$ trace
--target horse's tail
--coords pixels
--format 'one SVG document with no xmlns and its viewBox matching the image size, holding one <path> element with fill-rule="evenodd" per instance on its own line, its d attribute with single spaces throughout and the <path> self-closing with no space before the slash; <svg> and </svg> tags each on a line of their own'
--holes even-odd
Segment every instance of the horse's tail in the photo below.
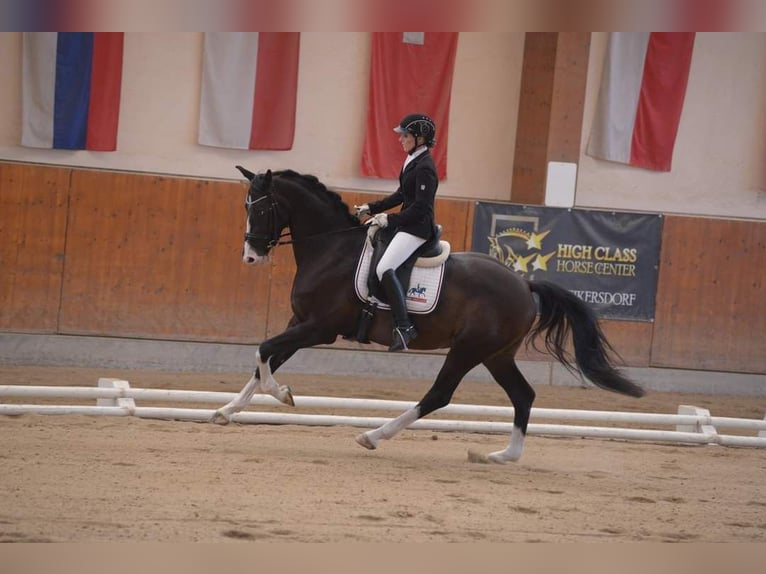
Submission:
<svg viewBox="0 0 766 574">
<path fill-rule="evenodd" d="M 612 363 L 610 353 L 616 354 L 607 340 L 599 324 L 595 314 L 584 302 L 568 290 L 547 281 L 529 281 L 531 292 L 538 294 L 540 305 L 540 315 L 539 319 L 527 336 L 527 342 L 534 346 L 535 339 L 545 331 L 545 348 L 565 366 L 572 371 L 579 370 L 585 377 L 601 388 L 636 397 L 641 397 L 646 393 L 640 386 L 626 378 Z M 565 347 L 568 334 L 571 334 L 574 348 L 574 365 L 571 355 Z"/>
</svg>

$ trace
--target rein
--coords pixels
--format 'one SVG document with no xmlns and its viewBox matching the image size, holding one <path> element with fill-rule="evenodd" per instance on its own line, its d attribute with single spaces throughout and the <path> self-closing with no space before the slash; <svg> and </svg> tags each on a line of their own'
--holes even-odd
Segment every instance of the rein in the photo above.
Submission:
<svg viewBox="0 0 766 574">
<path fill-rule="evenodd" d="M 292 239 L 284 241 L 277 241 L 272 245 L 286 245 L 293 244 L 323 236 L 353 231 L 353 230 L 362 229 L 361 227 L 355 226 L 341 229 L 328 231 L 315 234 L 298 239 Z M 286 237 L 291 235 L 290 231 L 283 233 L 278 238 Z"/>
</svg>

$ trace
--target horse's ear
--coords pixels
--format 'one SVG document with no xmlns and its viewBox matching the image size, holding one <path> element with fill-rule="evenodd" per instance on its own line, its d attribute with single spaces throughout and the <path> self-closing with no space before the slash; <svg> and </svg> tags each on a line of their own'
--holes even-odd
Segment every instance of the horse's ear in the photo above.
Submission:
<svg viewBox="0 0 766 574">
<path fill-rule="evenodd" d="M 267 190 L 270 188 L 272 180 L 272 172 L 269 168 L 264 175 L 263 178 L 263 188 Z"/>
<path fill-rule="evenodd" d="M 236 166 L 235 166 L 248 180 L 252 182 L 256 175 L 252 172 L 239 165 L 238 165 Z"/>
</svg>

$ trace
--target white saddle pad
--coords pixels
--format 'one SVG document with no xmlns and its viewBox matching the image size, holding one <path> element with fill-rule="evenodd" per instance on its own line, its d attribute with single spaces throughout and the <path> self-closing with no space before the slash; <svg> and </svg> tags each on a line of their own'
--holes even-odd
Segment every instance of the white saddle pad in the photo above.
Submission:
<svg viewBox="0 0 766 574">
<path fill-rule="evenodd" d="M 413 269 L 408 287 L 405 292 L 405 298 L 408 311 L 414 314 L 428 314 L 436 307 L 441 291 L 445 262 L 435 266 L 423 267 L 416 265 Z M 390 309 L 389 305 L 369 295 L 369 291 L 367 283 L 370 271 L 370 265 L 373 253 L 373 248 L 370 241 L 366 239 L 364 248 L 358 264 L 355 276 L 355 290 L 357 295 L 362 302 L 375 301 L 380 309 Z"/>
</svg>

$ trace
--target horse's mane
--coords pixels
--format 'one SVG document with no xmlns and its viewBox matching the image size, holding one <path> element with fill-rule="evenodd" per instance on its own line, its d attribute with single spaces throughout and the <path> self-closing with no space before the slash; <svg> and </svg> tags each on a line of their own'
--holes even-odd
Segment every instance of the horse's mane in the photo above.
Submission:
<svg viewBox="0 0 766 574">
<path fill-rule="evenodd" d="M 342 199 L 340 194 L 327 188 L 316 176 L 309 174 L 303 174 L 290 169 L 272 172 L 275 177 L 283 178 L 295 183 L 299 184 L 310 189 L 327 200 L 329 204 L 347 215 L 350 223 L 359 225 L 359 221 L 349 212 L 349 207 Z"/>
</svg>

